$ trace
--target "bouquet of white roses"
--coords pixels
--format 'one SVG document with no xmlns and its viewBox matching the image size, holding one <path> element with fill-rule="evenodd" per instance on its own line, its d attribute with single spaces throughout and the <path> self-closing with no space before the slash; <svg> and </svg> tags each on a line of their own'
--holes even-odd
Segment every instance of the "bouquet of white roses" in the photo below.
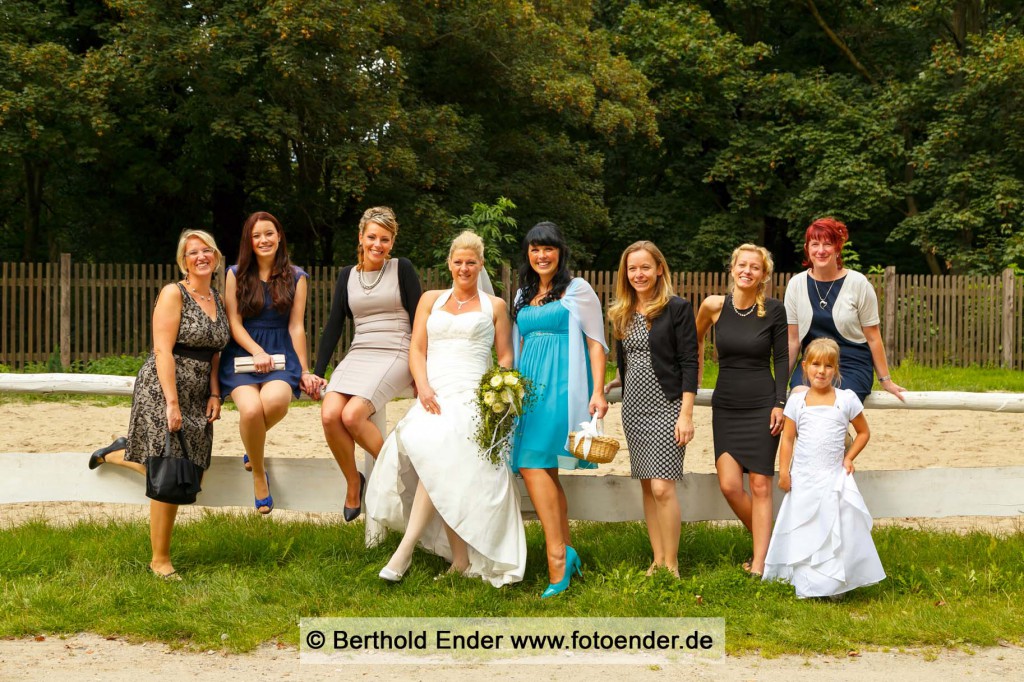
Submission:
<svg viewBox="0 0 1024 682">
<path fill-rule="evenodd" d="M 484 374 L 477 392 L 477 427 L 475 439 L 483 458 L 493 464 L 497 465 L 507 460 L 516 419 L 530 404 L 533 397 L 533 386 L 531 380 L 521 375 L 517 370 L 498 367 L 494 367 Z"/>
</svg>

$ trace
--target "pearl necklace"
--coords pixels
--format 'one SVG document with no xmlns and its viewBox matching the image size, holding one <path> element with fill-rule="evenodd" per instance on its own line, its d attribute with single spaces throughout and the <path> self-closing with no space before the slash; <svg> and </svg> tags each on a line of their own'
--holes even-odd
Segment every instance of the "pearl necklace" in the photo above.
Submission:
<svg viewBox="0 0 1024 682">
<path fill-rule="evenodd" d="M 748 316 L 753 313 L 756 308 L 757 304 L 756 302 L 748 308 L 742 313 L 735 303 L 735 297 L 730 295 L 731 304 L 735 313 L 740 317 L 744 317 Z"/>
<path fill-rule="evenodd" d="M 363 290 L 364 294 L 368 294 L 379 284 L 382 279 L 389 261 L 385 261 L 373 282 L 368 284 L 363 280 L 363 272 L 361 269 L 357 271 L 358 282 Z"/>
<path fill-rule="evenodd" d="M 464 305 L 477 298 L 478 294 L 475 294 L 469 298 L 463 301 L 458 299 L 453 290 L 451 297 L 457 305 L 457 310 L 460 311 Z"/>
<path fill-rule="evenodd" d="M 818 281 L 811 278 L 814 285 L 815 291 L 819 299 L 819 307 L 823 310 L 827 307 L 829 303 L 827 299 L 834 285 L 837 280 L 833 280 L 830 285 L 824 296 L 822 296 L 818 287 Z"/>
<path fill-rule="evenodd" d="M 201 301 L 213 301 L 213 295 L 212 288 L 209 294 L 205 296 L 200 294 L 195 287 L 190 287 L 191 292 L 194 294 L 194 297 Z"/>
<path fill-rule="evenodd" d="M 197 289 L 192 284 L 188 275 L 186 273 L 185 281 L 185 285 L 193 293 L 193 298 L 207 302 L 213 300 L 213 292 L 211 287 L 209 294 L 205 296 L 199 293 Z"/>
</svg>

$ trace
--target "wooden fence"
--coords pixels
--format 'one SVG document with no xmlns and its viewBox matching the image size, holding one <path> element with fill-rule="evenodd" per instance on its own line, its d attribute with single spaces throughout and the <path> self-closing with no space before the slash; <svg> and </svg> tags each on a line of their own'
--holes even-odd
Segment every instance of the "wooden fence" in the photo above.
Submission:
<svg viewBox="0 0 1024 682">
<path fill-rule="evenodd" d="M 110 355 L 146 353 L 152 345 L 150 317 L 158 292 L 165 283 L 179 279 L 176 265 L 102 264 L 72 263 L 70 254 L 63 254 L 59 263 L 0 263 L 0 363 L 18 368 L 56 358 L 64 367 Z M 891 363 L 910 357 L 927 366 L 979 364 L 1024 370 L 1024 280 L 1006 269 L 1001 276 L 942 276 L 898 275 L 891 266 L 882 275 L 868 275 L 879 297 L 883 338 Z M 309 268 L 310 280 L 306 321 L 308 337 L 315 353 L 320 331 L 328 318 L 331 295 L 340 266 Z M 725 272 L 686 272 L 673 274 L 675 291 L 698 306 L 706 296 L 725 292 L 729 283 Z M 590 281 L 606 309 L 614 297 L 614 271 L 586 271 L 577 274 Z M 442 287 L 448 280 L 446 271 L 436 268 L 419 271 L 425 289 Z M 506 267 L 499 276 L 506 301 L 516 287 L 516 275 Z M 781 299 L 792 273 L 777 273 L 773 278 L 771 294 Z M 344 352 L 351 334 L 348 327 L 335 357 Z"/>
</svg>

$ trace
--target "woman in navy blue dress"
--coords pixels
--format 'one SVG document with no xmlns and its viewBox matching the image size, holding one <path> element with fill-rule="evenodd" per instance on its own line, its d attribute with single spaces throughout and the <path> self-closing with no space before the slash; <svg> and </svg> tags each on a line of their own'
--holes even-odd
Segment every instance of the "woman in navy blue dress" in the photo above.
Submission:
<svg viewBox="0 0 1024 682">
<path fill-rule="evenodd" d="M 319 382 L 308 370 L 306 334 L 303 321 L 307 296 L 307 273 L 291 264 L 287 252 L 285 235 L 279 221 L 268 212 L 257 212 L 248 217 L 243 228 L 238 263 L 228 269 L 225 291 L 225 305 L 233 337 L 223 352 L 220 367 L 220 383 L 224 396 L 231 395 L 240 413 L 240 434 L 246 453 L 242 462 L 253 474 L 255 507 L 261 514 L 269 514 L 274 508 L 264 461 L 266 433 L 286 415 L 292 397 L 298 397 L 300 389 L 315 398 L 319 397 Z M 252 356 L 255 372 L 235 372 L 235 357 Z M 273 354 L 284 354 L 284 368 L 274 368 Z"/>
</svg>

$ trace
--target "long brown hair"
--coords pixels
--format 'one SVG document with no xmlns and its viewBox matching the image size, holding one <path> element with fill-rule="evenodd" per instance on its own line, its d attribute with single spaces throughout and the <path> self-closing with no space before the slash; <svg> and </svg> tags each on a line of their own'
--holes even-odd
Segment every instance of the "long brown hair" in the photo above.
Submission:
<svg viewBox="0 0 1024 682">
<path fill-rule="evenodd" d="M 642 240 L 633 243 L 625 249 L 621 257 L 616 282 L 616 297 L 607 314 L 612 323 L 614 336 L 621 340 L 628 334 L 630 323 L 637 304 L 637 293 L 628 279 L 627 264 L 628 257 L 635 252 L 642 250 L 650 254 L 661 271 L 655 284 L 653 298 L 646 308 L 645 315 L 648 325 L 663 312 L 673 294 L 670 269 L 664 256 L 658 247 L 651 241 Z"/>
<path fill-rule="evenodd" d="M 295 296 L 295 274 L 288 255 L 285 234 L 280 222 L 268 212 L 259 211 L 250 215 L 245 222 L 242 231 L 236 275 L 236 296 L 240 315 L 244 318 L 258 315 L 263 309 L 265 302 L 265 295 L 259 276 L 259 265 L 254 253 L 252 243 L 252 232 L 257 222 L 267 221 L 273 224 L 279 236 L 279 244 L 267 283 L 271 297 L 273 309 L 279 313 L 284 314 L 290 310 Z"/>
</svg>

